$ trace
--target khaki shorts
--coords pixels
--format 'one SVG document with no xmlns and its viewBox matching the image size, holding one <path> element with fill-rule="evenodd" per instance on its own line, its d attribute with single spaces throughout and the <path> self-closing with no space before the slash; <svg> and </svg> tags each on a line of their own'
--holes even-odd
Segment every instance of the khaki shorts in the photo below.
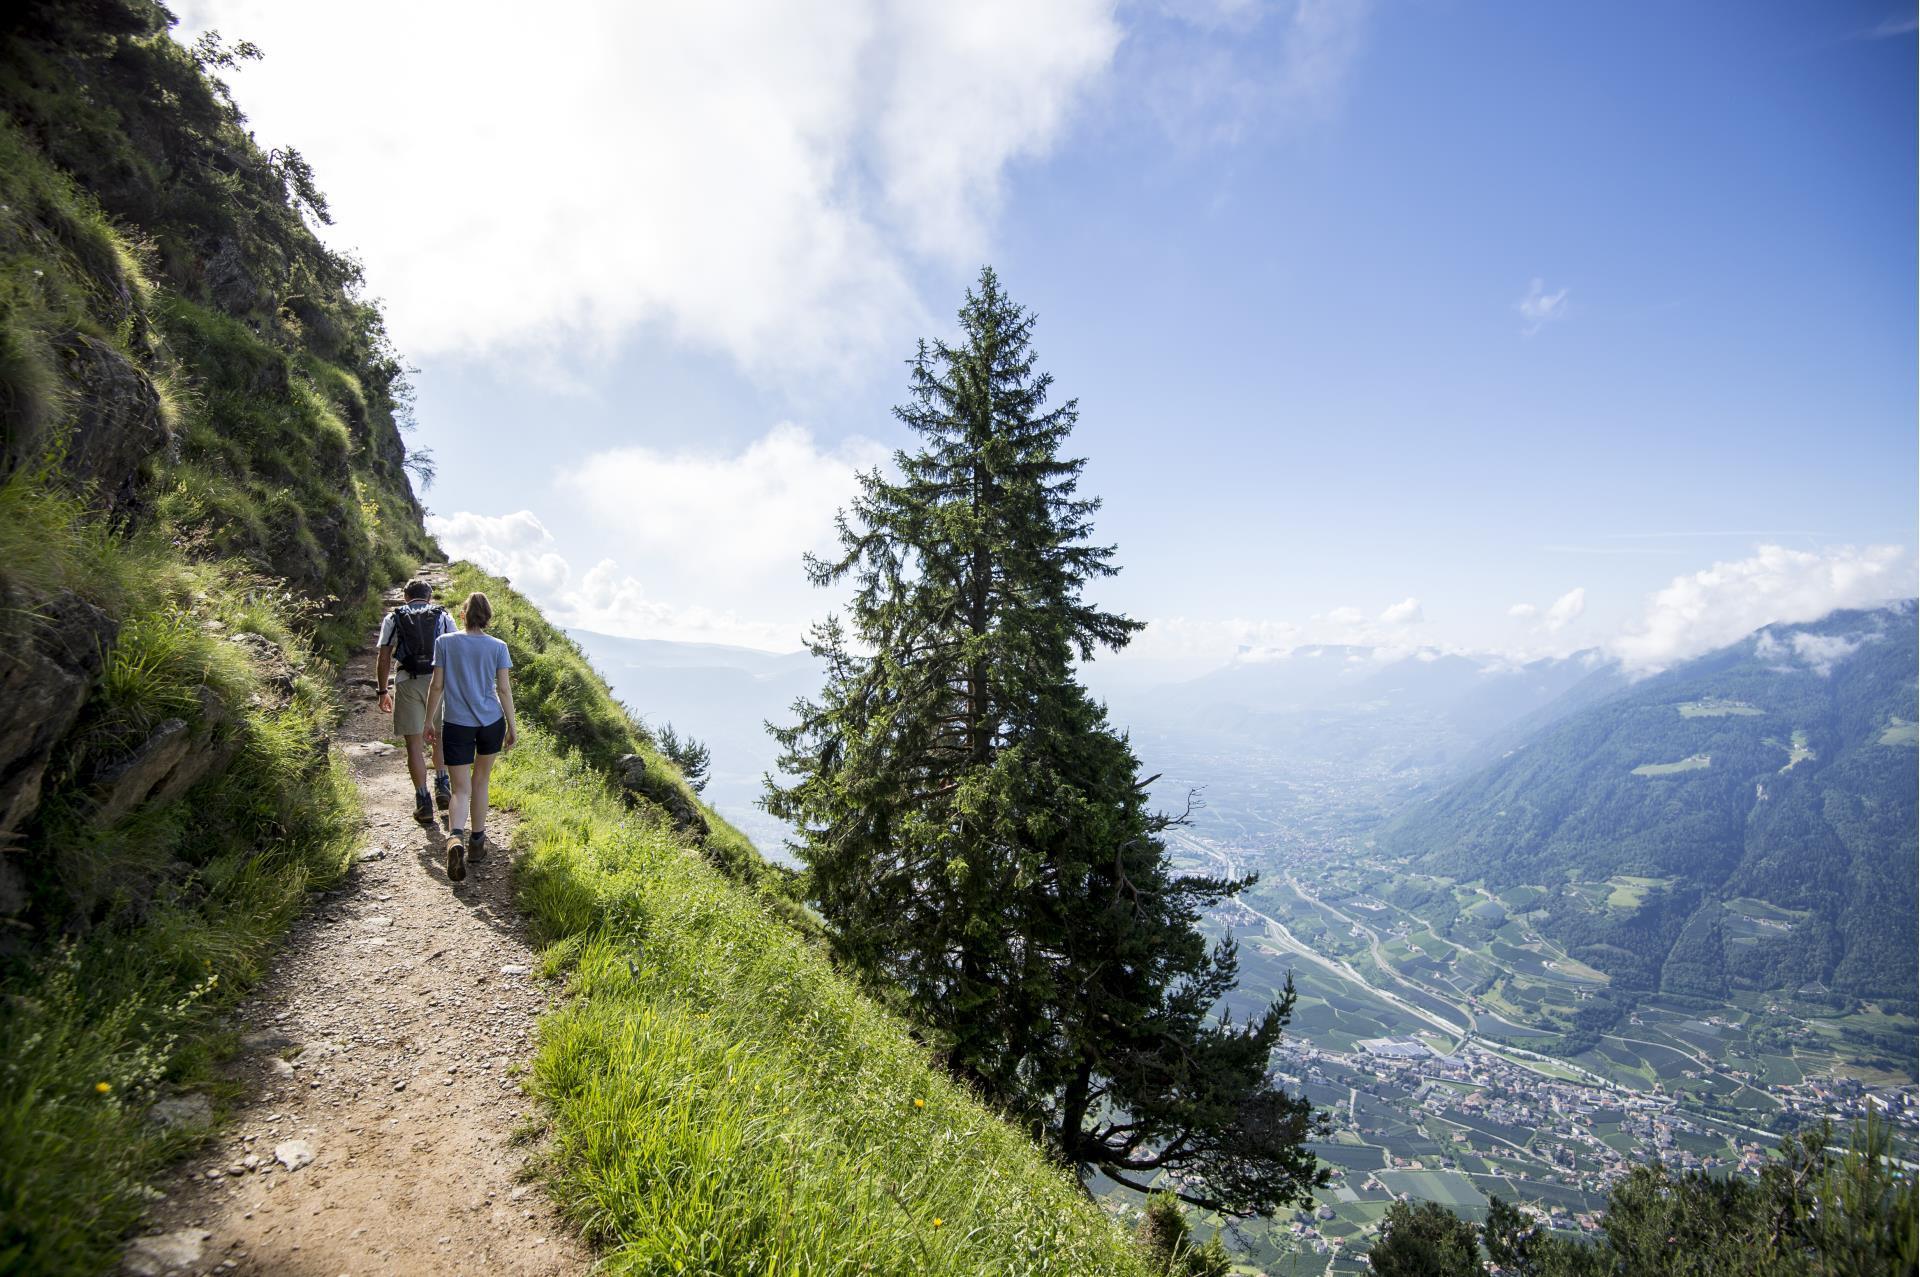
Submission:
<svg viewBox="0 0 1920 1277">
<path fill-rule="evenodd" d="M 431 676 L 401 678 L 395 684 L 393 719 L 394 732 L 402 737 L 423 735 L 426 725 L 426 715 Z M 441 723 L 435 723 L 438 728 L 444 721 L 444 702 L 440 716 Z"/>
</svg>

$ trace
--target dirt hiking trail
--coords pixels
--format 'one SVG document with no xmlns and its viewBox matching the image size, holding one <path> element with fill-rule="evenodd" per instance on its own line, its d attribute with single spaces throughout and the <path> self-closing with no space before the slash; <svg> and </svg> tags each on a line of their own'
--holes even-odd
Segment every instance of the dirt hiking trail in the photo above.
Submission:
<svg viewBox="0 0 1920 1277">
<path fill-rule="evenodd" d="M 492 851 L 456 886 L 445 876 L 444 823 L 431 832 L 416 824 L 404 750 L 389 744 L 391 718 L 377 709 L 371 635 L 345 671 L 346 718 L 337 736 L 360 789 L 367 823 L 357 865 L 293 927 L 268 976 L 235 1014 L 243 1048 L 226 1069 L 243 1093 L 215 1142 L 162 1183 L 147 1234 L 129 1243 L 124 1271 L 139 1274 L 255 1274 L 369 1277 L 379 1274 L 571 1274 L 588 1272 L 593 1259 L 537 1186 L 520 1178 L 529 1151 L 511 1137 L 532 1105 L 509 1070 L 528 1060 L 537 1016 L 558 996 L 558 985 L 532 976 L 535 957 L 512 899 L 508 819 L 489 817 Z M 447 604 L 445 572 L 430 564 L 422 572 Z"/>
</svg>

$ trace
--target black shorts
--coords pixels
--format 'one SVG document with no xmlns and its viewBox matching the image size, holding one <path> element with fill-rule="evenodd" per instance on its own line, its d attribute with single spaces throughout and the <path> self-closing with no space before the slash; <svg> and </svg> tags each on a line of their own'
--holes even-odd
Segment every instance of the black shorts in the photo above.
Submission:
<svg viewBox="0 0 1920 1277">
<path fill-rule="evenodd" d="M 477 728 L 448 721 L 444 723 L 442 730 L 442 746 L 440 762 L 444 766 L 463 766 L 473 764 L 476 754 L 491 756 L 501 752 L 505 737 L 506 721 L 503 716 L 491 725 Z"/>
</svg>

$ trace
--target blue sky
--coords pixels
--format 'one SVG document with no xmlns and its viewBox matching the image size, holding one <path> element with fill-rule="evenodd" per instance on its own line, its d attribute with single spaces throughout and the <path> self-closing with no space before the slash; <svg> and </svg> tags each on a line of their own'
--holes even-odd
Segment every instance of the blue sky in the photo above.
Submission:
<svg viewBox="0 0 1920 1277">
<path fill-rule="evenodd" d="M 889 417 L 915 337 L 941 332 L 982 261 L 1038 313 L 1041 362 L 1083 409 L 1078 445 L 1125 570 L 1098 598 L 1154 622 L 1135 657 L 1143 670 L 1198 670 L 1251 648 L 1333 639 L 1535 653 L 1603 644 L 1651 665 L 1734 638 L 1757 624 L 1912 591 L 1916 515 L 1914 42 L 1912 10 L 1885 4 L 1498 5 L 1443 1 L 981 4 L 953 12 L 882 0 L 702 7 L 555 4 L 533 31 L 517 8 L 452 25 L 354 0 L 325 8 L 220 0 L 182 6 L 187 31 L 214 24 L 267 50 L 234 84 L 264 143 L 301 146 L 335 201 L 334 242 L 358 249 L 419 372 L 419 443 L 434 450 L 440 477 L 427 497 L 449 546 L 501 566 L 566 620 L 616 632 L 786 647 L 833 602 L 800 582 L 798 551 L 820 540 L 851 472 L 905 441 Z M 361 73 L 345 101 L 335 77 L 349 63 Z"/>
</svg>

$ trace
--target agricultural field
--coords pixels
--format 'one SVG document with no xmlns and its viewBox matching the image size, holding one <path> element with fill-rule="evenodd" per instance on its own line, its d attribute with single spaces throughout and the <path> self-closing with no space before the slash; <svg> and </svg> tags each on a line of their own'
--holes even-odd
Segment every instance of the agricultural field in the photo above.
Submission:
<svg viewBox="0 0 1920 1277">
<path fill-rule="evenodd" d="M 1763 715 L 1764 711 L 1743 701 L 1710 697 L 1679 704 L 1675 706 L 1682 718 L 1712 718 L 1736 716 L 1747 717 Z"/>
<path fill-rule="evenodd" d="M 1783 773 L 1791 770 L 1800 763 L 1814 759 L 1817 755 L 1811 747 L 1807 732 L 1803 729 L 1796 729 L 1791 733 L 1790 743 L 1784 744 L 1773 738 L 1767 738 L 1766 742 L 1787 750 L 1789 754 L 1788 761 L 1779 770 Z"/>
<path fill-rule="evenodd" d="M 1646 777 L 1656 777 L 1707 769 L 1711 764 L 1711 754 L 1697 753 L 1681 760 L 1667 763 L 1645 763 L 1631 769 L 1631 774 Z"/>
</svg>

